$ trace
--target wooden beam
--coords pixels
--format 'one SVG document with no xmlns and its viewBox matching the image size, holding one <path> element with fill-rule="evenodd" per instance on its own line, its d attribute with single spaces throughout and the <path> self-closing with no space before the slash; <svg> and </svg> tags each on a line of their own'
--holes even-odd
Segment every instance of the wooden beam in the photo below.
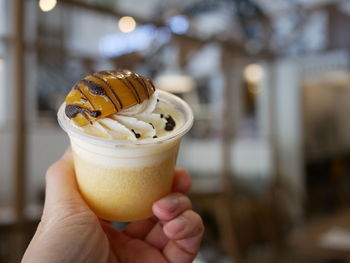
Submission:
<svg viewBox="0 0 350 263">
<path fill-rule="evenodd" d="M 235 199 L 234 190 L 234 180 L 231 169 L 232 152 L 231 147 L 236 132 L 237 120 L 232 115 L 235 110 L 234 106 L 239 98 L 237 95 L 238 88 L 237 83 L 237 71 L 239 68 L 237 63 L 234 62 L 238 59 L 234 53 L 225 51 L 222 55 L 222 67 L 224 74 L 225 82 L 225 87 L 223 93 L 222 126 L 221 148 L 222 152 L 221 171 L 221 182 L 223 191 L 221 195 L 220 208 L 221 212 L 220 221 L 221 233 L 225 248 L 234 263 L 243 263 L 244 259 L 241 252 L 237 238 L 236 227 L 233 217 L 233 212 Z"/>
<path fill-rule="evenodd" d="M 14 116 L 15 120 L 13 130 L 14 128 L 14 165 L 13 169 L 14 173 L 14 194 L 16 221 L 16 228 L 12 236 L 12 241 L 15 247 L 13 255 L 15 262 L 19 262 L 24 250 L 24 243 L 23 226 L 25 222 L 24 210 L 25 204 L 26 178 L 25 179 L 26 165 L 26 150 L 27 150 L 25 117 L 26 113 L 25 98 L 25 65 L 24 38 L 24 0 L 14 0 L 13 3 L 12 22 L 14 26 L 14 34 L 12 46 L 13 63 L 12 74 L 11 73 L 14 91 L 13 102 L 13 110 L 16 112 Z"/>
<path fill-rule="evenodd" d="M 13 104 L 15 108 L 15 125 L 14 129 L 15 139 L 15 160 L 14 164 L 15 178 L 15 198 L 16 204 L 15 209 L 17 218 L 19 222 L 22 222 L 24 218 L 23 211 L 24 205 L 25 191 L 26 151 L 26 131 L 25 118 L 26 112 L 25 97 L 25 62 L 24 55 L 25 57 L 24 48 L 24 0 L 14 0 L 14 12 L 13 16 L 14 20 L 13 22 L 14 26 L 13 53 L 13 60 L 14 58 L 12 80 L 15 92 Z"/>
</svg>

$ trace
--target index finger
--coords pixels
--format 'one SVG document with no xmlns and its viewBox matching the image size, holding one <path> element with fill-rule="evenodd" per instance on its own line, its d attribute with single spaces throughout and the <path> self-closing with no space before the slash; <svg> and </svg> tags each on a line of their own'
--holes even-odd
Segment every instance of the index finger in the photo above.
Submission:
<svg viewBox="0 0 350 263">
<path fill-rule="evenodd" d="M 153 217 L 147 219 L 134 222 L 131 223 L 124 228 L 123 232 L 129 235 L 134 237 L 141 238 L 141 239 L 147 236 L 150 231 L 157 225 L 158 221 L 158 219 L 157 219 Z M 174 177 L 173 181 L 172 192 L 176 192 L 185 193 L 189 191 L 191 187 L 192 183 L 191 179 L 188 173 L 185 169 L 181 168 L 176 168 L 174 171 Z"/>
<path fill-rule="evenodd" d="M 173 181 L 172 192 L 174 192 L 187 193 L 190 189 L 192 185 L 192 181 L 189 174 L 185 169 L 181 168 L 176 168 L 174 172 L 174 177 Z"/>
</svg>

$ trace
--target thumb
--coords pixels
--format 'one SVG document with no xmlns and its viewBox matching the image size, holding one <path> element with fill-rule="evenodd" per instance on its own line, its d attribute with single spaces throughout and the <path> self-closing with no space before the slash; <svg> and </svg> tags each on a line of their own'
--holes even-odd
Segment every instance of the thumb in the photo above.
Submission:
<svg viewBox="0 0 350 263">
<path fill-rule="evenodd" d="M 62 204 L 74 201 L 83 202 L 78 190 L 74 172 L 73 159 L 72 152 L 70 148 L 69 148 L 62 157 L 47 170 L 46 177 L 46 187 L 45 208 L 55 206 L 58 204 Z"/>
</svg>

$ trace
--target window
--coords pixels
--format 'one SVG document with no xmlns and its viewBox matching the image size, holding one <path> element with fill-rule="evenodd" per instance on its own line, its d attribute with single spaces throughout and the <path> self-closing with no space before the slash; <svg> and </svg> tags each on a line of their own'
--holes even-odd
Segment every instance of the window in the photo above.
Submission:
<svg viewBox="0 0 350 263">
<path fill-rule="evenodd" d="M 0 0 L 0 112 L 5 113 L 6 113 L 6 109 L 7 107 L 6 103 L 8 94 L 6 92 L 6 81 L 8 81 L 6 72 L 6 66 L 8 65 L 7 60 L 6 54 L 8 34 L 7 12 L 6 12 L 8 4 L 7 5 L 6 0 Z M 6 119 L 6 114 L 0 114 L 0 127 Z"/>
</svg>

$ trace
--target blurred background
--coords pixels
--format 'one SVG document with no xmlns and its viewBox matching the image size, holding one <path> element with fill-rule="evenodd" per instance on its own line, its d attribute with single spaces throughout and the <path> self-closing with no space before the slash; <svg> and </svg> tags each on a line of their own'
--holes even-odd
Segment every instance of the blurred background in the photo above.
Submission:
<svg viewBox="0 0 350 263">
<path fill-rule="evenodd" d="M 92 72 L 108 69 L 128 68 L 153 79 L 156 87 L 179 95 L 191 105 L 195 116 L 195 125 L 182 143 L 178 164 L 190 171 L 194 184 L 190 194 L 196 211 L 201 214 L 207 228 L 200 253 L 194 262 L 278 262 L 350 262 L 350 123 L 348 119 L 350 112 L 350 1 L 346 0 L 97 0 L 0 0 L 0 262 L 19 262 L 24 250 L 31 238 L 40 219 L 44 195 L 44 174 L 49 165 L 59 158 L 70 142 L 56 122 L 56 113 L 65 96 L 77 80 Z"/>
</svg>

